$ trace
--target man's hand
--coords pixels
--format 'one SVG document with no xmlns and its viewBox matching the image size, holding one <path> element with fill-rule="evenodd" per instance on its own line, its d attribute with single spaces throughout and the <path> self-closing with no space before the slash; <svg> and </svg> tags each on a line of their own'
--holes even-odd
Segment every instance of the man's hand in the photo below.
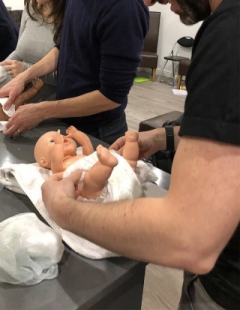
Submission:
<svg viewBox="0 0 240 310">
<path fill-rule="evenodd" d="M 7 130 L 3 131 L 3 134 L 7 136 L 11 136 L 15 137 L 19 135 L 20 134 L 24 133 L 37 126 L 40 122 L 44 120 L 42 111 L 40 110 L 38 106 L 40 104 L 29 104 L 21 106 L 20 106 L 10 119 L 6 125 Z"/>
<path fill-rule="evenodd" d="M 70 126 L 66 131 L 68 139 L 69 138 L 75 138 L 75 134 L 79 131 L 73 126 Z"/>
<path fill-rule="evenodd" d="M 138 160 L 143 158 L 148 157 L 153 154 L 157 151 L 159 150 L 159 144 L 155 141 L 156 134 L 154 130 L 150 130 L 152 131 L 139 132 L 139 136 L 138 140 L 139 146 L 139 156 Z M 116 140 L 109 148 L 110 149 L 117 151 L 121 156 L 123 152 L 123 148 L 126 142 L 125 136 L 123 136 Z M 163 134 L 165 135 L 165 133 L 163 130 Z"/>
<path fill-rule="evenodd" d="M 7 59 L 8 60 L 3 61 L 1 64 L 5 69 L 13 78 L 17 76 L 19 73 L 23 72 L 24 68 L 24 63 L 20 61 Z"/>
<path fill-rule="evenodd" d="M 75 210 L 71 202 L 75 200 L 79 195 L 79 191 L 77 185 L 78 182 L 82 174 L 82 170 L 77 170 L 73 172 L 67 177 L 62 179 L 62 173 L 55 174 L 50 177 L 47 181 L 45 181 L 41 188 L 42 192 L 42 198 L 45 206 L 49 214 L 54 221 L 62 228 L 67 229 L 67 220 Z"/>
</svg>

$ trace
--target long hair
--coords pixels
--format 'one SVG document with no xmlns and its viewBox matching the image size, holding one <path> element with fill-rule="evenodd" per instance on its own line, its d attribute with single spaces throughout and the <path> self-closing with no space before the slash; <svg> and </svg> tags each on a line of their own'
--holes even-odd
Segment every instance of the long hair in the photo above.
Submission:
<svg viewBox="0 0 240 310">
<path fill-rule="evenodd" d="M 65 6 L 66 0 L 52 0 L 52 11 L 48 18 L 53 18 L 54 29 L 54 33 L 53 40 L 57 45 L 60 41 L 61 31 L 62 29 L 64 16 Z M 27 12 L 32 20 L 36 20 L 36 19 L 33 15 L 32 10 L 37 14 L 43 17 L 43 6 L 38 4 L 37 0 L 26 0 L 26 6 Z M 43 21 L 44 23 L 44 18 Z"/>
</svg>

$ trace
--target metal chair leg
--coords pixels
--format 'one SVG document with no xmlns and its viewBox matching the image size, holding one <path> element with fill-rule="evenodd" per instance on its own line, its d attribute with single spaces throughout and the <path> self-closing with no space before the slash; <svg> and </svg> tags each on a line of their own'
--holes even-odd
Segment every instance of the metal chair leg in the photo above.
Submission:
<svg viewBox="0 0 240 310">
<path fill-rule="evenodd" d="M 174 61 L 172 61 L 172 69 L 173 81 L 175 78 L 175 74 Z"/>
<path fill-rule="evenodd" d="M 160 82 L 162 75 L 168 61 L 167 59 L 164 65 L 158 78 L 159 83 Z"/>
</svg>

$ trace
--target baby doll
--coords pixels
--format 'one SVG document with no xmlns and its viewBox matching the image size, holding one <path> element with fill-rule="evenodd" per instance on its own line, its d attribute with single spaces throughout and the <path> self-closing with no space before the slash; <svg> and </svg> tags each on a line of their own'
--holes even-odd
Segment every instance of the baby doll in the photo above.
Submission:
<svg viewBox="0 0 240 310">
<path fill-rule="evenodd" d="M 55 132 L 54 131 L 48 132 L 40 137 L 35 146 L 34 152 L 34 156 L 38 164 L 42 167 L 52 170 L 53 173 L 64 172 L 68 167 L 79 159 L 92 154 L 94 150 L 91 142 L 87 135 L 72 126 L 66 130 L 67 136 L 62 136 L 59 131 Z M 111 174 L 113 169 L 118 163 L 118 159 L 107 149 L 101 145 L 96 148 L 98 160 L 84 175 L 83 187 L 80 192 L 80 195 L 88 199 L 95 199 L 99 197 Z M 129 163 L 134 170 L 136 167 L 139 152 L 138 145 L 138 132 L 130 131 L 125 133 L 126 141 L 123 152 L 123 156 Z M 77 146 L 76 141 L 82 146 L 83 151 L 83 155 L 77 155 Z"/>
<path fill-rule="evenodd" d="M 17 96 L 18 97 L 14 100 L 13 105 L 15 105 L 15 111 L 21 106 L 26 103 L 26 101 L 30 100 L 31 99 L 40 91 L 43 86 L 43 82 L 39 78 L 35 78 L 32 83 L 32 86 L 29 88 L 28 84 L 27 86 L 23 93 Z M 8 121 L 10 117 L 5 113 L 3 109 L 2 104 L 0 104 L 0 121 Z"/>
</svg>

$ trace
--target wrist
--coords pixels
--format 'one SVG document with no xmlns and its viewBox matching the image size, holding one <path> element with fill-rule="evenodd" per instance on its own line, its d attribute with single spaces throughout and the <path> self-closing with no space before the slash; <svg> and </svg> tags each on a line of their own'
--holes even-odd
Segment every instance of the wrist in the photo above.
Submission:
<svg viewBox="0 0 240 310">
<path fill-rule="evenodd" d="M 59 197 L 59 199 L 55 200 L 56 206 L 55 210 L 57 210 L 57 211 L 54 218 L 59 226 L 63 229 L 68 230 L 71 226 L 71 216 L 73 212 L 74 214 L 74 208 L 72 205 L 73 201 L 74 200 L 68 197 Z"/>
<path fill-rule="evenodd" d="M 156 146 L 156 151 L 161 150 L 165 150 L 166 148 L 166 136 L 165 129 L 161 127 L 162 128 L 158 128 L 153 130 L 154 132 L 154 137 L 153 139 Z"/>
<path fill-rule="evenodd" d="M 21 79 L 23 79 L 25 85 L 32 81 L 35 77 L 35 74 L 34 76 L 32 71 L 31 73 L 31 68 L 28 69 L 28 68 L 25 69 L 24 63 L 23 65 L 23 72 L 20 73 L 19 76 L 21 75 Z"/>
<path fill-rule="evenodd" d="M 52 118 L 53 118 L 57 117 L 55 116 L 56 106 L 56 102 L 54 101 L 44 101 L 37 104 L 40 112 L 40 117 L 42 122 L 43 121 Z"/>
<path fill-rule="evenodd" d="M 174 149 L 174 133 L 173 126 L 169 125 L 165 125 L 167 126 L 164 126 L 166 137 L 166 150 L 169 151 L 174 151 L 175 147 Z"/>
<path fill-rule="evenodd" d="M 79 208 L 78 205 L 77 200 L 73 198 L 66 197 L 62 203 L 61 206 L 63 211 L 62 218 L 64 227 L 62 227 L 66 230 L 68 230 L 74 233 L 76 233 L 76 225 L 78 228 L 78 226 L 80 222 Z"/>
</svg>

